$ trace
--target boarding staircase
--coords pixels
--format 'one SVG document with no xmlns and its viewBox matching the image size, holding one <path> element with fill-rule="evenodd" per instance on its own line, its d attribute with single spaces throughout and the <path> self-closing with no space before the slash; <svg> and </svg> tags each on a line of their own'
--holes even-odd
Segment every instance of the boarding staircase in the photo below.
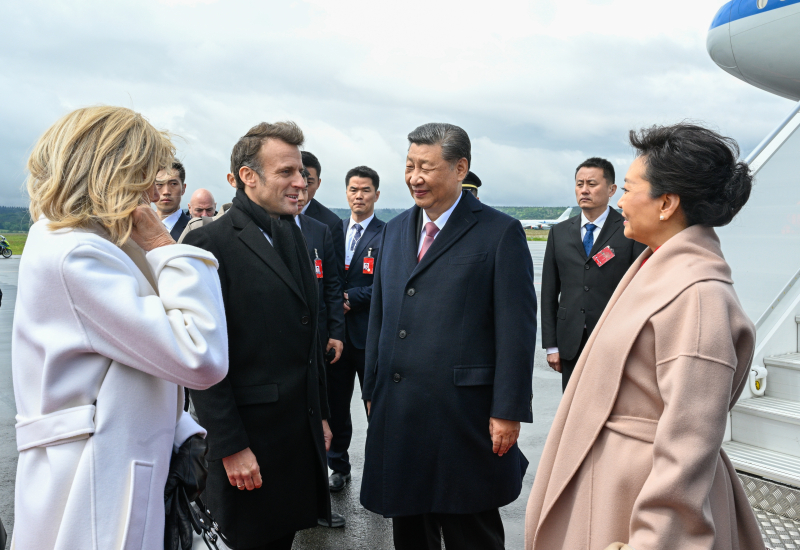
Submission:
<svg viewBox="0 0 800 550">
<path fill-rule="evenodd" d="M 719 230 L 724 254 L 732 269 L 735 289 L 746 311 L 755 321 L 757 333 L 756 347 L 747 386 L 730 413 L 723 447 L 738 473 L 761 528 L 767 547 L 775 550 L 800 549 L 800 268 L 800 188 L 797 184 L 796 167 L 800 154 L 800 102 L 785 120 L 748 156 L 747 161 L 755 174 L 755 183 L 749 202 L 731 225 Z"/>
</svg>

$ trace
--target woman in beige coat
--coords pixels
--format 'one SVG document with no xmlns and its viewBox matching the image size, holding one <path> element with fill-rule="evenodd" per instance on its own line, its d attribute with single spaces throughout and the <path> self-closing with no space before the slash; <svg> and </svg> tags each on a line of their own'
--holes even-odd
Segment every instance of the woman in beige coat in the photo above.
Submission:
<svg viewBox="0 0 800 550">
<path fill-rule="evenodd" d="M 526 519 L 526 550 L 752 550 L 765 549 L 755 518 L 729 458 L 721 449 L 728 415 L 745 385 L 755 343 L 755 328 L 743 311 L 732 285 L 731 274 L 713 227 L 727 225 L 749 198 L 752 177 L 747 166 L 737 161 L 737 144 L 699 126 L 681 124 L 631 132 L 631 142 L 639 154 L 625 177 L 624 195 L 619 202 L 626 220 L 625 235 L 649 246 L 624 276 L 581 355 L 554 420 L 539 466 L 528 504 Z"/>
</svg>

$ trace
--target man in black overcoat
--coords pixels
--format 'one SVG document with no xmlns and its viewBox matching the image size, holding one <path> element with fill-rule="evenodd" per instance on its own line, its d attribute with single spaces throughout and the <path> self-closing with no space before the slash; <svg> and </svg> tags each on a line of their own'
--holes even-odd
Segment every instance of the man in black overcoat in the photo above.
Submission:
<svg viewBox="0 0 800 550">
<path fill-rule="evenodd" d="M 224 216 L 187 234 L 183 242 L 211 251 L 218 260 L 229 339 L 229 372 L 224 380 L 206 391 L 193 391 L 191 395 L 200 423 L 207 429 L 209 473 L 204 500 L 236 549 L 289 550 L 296 531 L 317 525 L 318 517 L 331 518 L 325 454 L 330 435 L 322 351 L 317 330 L 317 283 L 301 231 L 292 218 L 297 210 L 298 191 L 305 186 L 299 146 L 303 141 L 302 131 L 292 122 L 272 124 L 262 123 L 252 128 L 234 147 L 230 161 L 238 188 L 232 206 Z"/>
<path fill-rule="evenodd" d="M 318 325 L 323 351 L 327 354 L 330 350 L 334 350 L 334 355 L 330 362 L 334 364 L 340 360 L 343 349 L 345 337 L 345 327 L 342 284 L 339 272 L 338 258 L 330 231 L 327 225 L 303 214 L 298 214 L 295 219 L 297 224 L 304 236 L 310 258 L 315 265 L 315 275 L 317 279 L 319 298 L 319 318 Z"/>
<path fill-rule="evenodd" d="M 330 424 L 333 436 L 327 462 L 332 472 L 329 482 L 331 492 L 341 491 L 351 479 L 351 467 L 348 450 L 352 438 L 353 428 L 350 408 L 356 376 L 360 387 L 363 385 L 365 348 L 369 320 L 373 281 L 384 222 L 375 216 L 374 207 L 380 195 L 380 178 L 376 171 L 366 166 L 358 166 L 348 171 L 345 178 L 347 200 L 351 210 L 351 216 L 341 222 L 345 240 L 344 254 L 345 270 L 344 278 L 346 338 L 345 350 L 341 361 L 328 369 L 328 387 L 331 412 Z"/>
<path fill-rule="evenodd" d="M 625 237 L 622 216 L 608 204 L 616 191 L 614 166 L 605 159 L 594 157 L 583 162 L 575 171 L 575 196 L 582 213 L 554 226 L 549 232 L 542 273 L 541 300 L 542 345 L 546 349 L 548 365 L 562 374 L 562 392 L 566 388 L 578 359 L 587 341 L 621 279 L 635 259 L 645 250 L 646 246 Z"/>
<path fill-rule="evenodd" d="M 536 336 L 536 302 L 531 255 L 520 222 L 483 204 L 461 186 L 470 164 L 470 141 L 464 129 L 448 124 L 425 124 L 410 133 L 405 180 L 417 205 L 386 224 L 373 288 L 363 391 L 370 413 L 360 502 L 369 510 L 392 518 L 395 549 L 440 549 L 442 532 L 447 550 L 473 549 L 490 550 L 504 549 L 504 531 L 498 508 L 517 499 L 528 462 L 516 445 L 521 422 L 532 422 L 532 374 Z"/>
<path fill-rule="evenodd" d="M 338 273 L 342 281 L 344 276 L 344 236 L 341 226 L 341 218 L 318 201 L 315 196 L 321 184 L 321 165 L 319 160 L 312 152 L 302 151 L 303 164 L 307 172 L 308 190 L 308 201 L 301 213 L 325 224 L 329 227 L 338 259 Z"/>
</svg>

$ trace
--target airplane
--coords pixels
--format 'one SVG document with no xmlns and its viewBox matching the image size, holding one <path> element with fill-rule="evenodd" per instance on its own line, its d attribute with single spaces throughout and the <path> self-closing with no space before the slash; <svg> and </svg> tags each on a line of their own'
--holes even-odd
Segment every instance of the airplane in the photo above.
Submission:
<svg viewBox="0 0 800 550">
<path fill-rule="evenodd" d="M 571 206 L 565 210 L 559 217 L 558 219 L 552 220 L 520 220 L 521 223 L 524 229 L 550 229 L 554 225 L 563 221 L 569 218 L 572 210 Z"/>
</svg>

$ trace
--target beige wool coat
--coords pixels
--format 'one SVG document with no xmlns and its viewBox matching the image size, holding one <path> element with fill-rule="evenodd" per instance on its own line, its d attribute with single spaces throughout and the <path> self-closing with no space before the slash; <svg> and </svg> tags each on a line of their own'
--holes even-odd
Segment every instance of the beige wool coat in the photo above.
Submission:
<svg viewBox="0 0 800 550">
<path fill-rule="evenodd" d="M 667 241 L 656 253 L 646 250 L 622 279 L 580 357 L 552 425 L 527 506 L 525 550 L 603 550 L 612 542 L 625 542 L 636 550 L 764 550 L 764 546 L 753 512 L 728 457 L 721 449 L 728 413 L 744 388 L 755 345 L 755 327 L 745 314 L 733 289 L 730 268 L 724 260 L 717 235 L 712 229 L 693 225 Z"/>
</svg>

